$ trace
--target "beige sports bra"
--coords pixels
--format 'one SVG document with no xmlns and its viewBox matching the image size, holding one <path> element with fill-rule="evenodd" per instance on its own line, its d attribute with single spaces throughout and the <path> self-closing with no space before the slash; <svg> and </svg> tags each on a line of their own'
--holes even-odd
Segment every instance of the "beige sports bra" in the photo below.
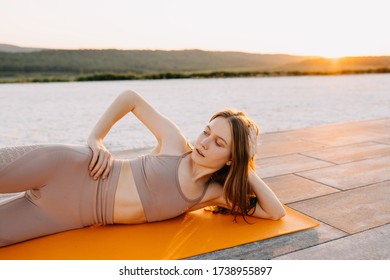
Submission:
<svg viewBox="0 0 390 280">
<path fill-rule="evenodd" d="M 182 214 L 202 200 L 207 190 L 208 184 L 205 188 L 201 196 L 195 199 L 189 199 L 183 193 L 179 183 L 178 170 L 181 160 L 191 152 L 188 152 L 180 156 L 168 155 L 145 155 L 137 158 L 130 161 L 135 183 L 141 200 L 147 221 L 150 222 L 160 221 L 172 218 Z"/>
</svg>

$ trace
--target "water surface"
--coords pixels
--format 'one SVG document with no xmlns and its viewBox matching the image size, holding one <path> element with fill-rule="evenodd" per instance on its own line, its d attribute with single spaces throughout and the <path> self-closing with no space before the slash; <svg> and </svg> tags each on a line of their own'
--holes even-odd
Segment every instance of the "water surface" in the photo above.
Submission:
<svg viewBox="0 0 390 280">
<path fill-rule="evenodd" d="M 176 122 L 188 138 L 193 141 L 215 111 L 225 108 L 233 108 L 244 111 L 260 125 L 262 133 L 300 128 L 316 125 L 357 120 L 364 120 L 390 117 L 390 74 L 376 74 L 370 75 L 319 76 L 254 78 L 206 79 L 160 80 L 58 83 L 30 84 L 0 84 L 0 146 L 18 145 L 36 143 L 63 143 L 84 144 L 89 132 L 107 107 L 119 93 L 127 89 L 132 89 L 138 92 L 161 112 Z M 141 148 L 149 147 L 155 144 L 154 138 L 135 117 L 129 115 L 117 123 L 105 140 L 106 145 L 113 150 Z"/>
</svg>

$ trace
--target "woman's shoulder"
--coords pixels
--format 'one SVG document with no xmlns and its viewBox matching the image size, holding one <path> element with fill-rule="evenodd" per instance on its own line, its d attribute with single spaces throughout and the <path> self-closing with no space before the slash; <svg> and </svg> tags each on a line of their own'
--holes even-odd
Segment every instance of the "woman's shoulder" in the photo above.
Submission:
<svg viewBox="0 0 390 280">
<path fill-rule="evenodd" d="M 167 143 L 161 142 L 163 143 L 159 143 L 151 150 L 150 154 L 152 155 L 159 156 L 167 155 L 178 156 L 182 156 L 186 154 L 192 152 L 193 148 L 189 141 L 183 137 L 181 140 L 178 140 Z"/>
</svg>

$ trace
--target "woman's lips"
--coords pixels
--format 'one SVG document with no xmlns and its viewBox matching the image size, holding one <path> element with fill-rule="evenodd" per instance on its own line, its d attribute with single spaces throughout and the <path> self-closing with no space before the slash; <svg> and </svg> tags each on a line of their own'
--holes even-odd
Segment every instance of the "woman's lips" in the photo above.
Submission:
<svg viewBox="0 0 390 280">
<path fill-rule="evenodd" d="M 196 149 L 197 153 L 203 157 L 205 157 L 203 153 L 198 149 Z"/>
</svg>

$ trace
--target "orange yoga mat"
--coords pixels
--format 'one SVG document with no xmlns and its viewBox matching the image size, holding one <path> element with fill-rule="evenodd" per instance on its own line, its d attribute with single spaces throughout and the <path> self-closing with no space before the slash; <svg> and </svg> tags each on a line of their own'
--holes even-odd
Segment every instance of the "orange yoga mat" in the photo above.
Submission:
<svg viewBox="0 0 390 280">
<path fill-rule="evenodd" d="M 216 214 L 201 209 L 167 221 L 138 225 L 121 225 L 99 226 L 64 232 L 40 238 L 5 247 L 0 249 L 0 259 L 7 260 L 23 259 L 50 260 L 142 260 L 151 259 L 155 260 L 170 259 L 180 259 L 196 255 L 273 237 L 315 227 L 318 223 L 310 218 L 286 206 L 287 215 L 280 220 L 276 221 L 253 218 L 246 219 L 253 224 L 248 224 L 241 218 L 237 218 L 237 223 L 233 221 L 233 217 L 228 215 Z"/>
</svg>

